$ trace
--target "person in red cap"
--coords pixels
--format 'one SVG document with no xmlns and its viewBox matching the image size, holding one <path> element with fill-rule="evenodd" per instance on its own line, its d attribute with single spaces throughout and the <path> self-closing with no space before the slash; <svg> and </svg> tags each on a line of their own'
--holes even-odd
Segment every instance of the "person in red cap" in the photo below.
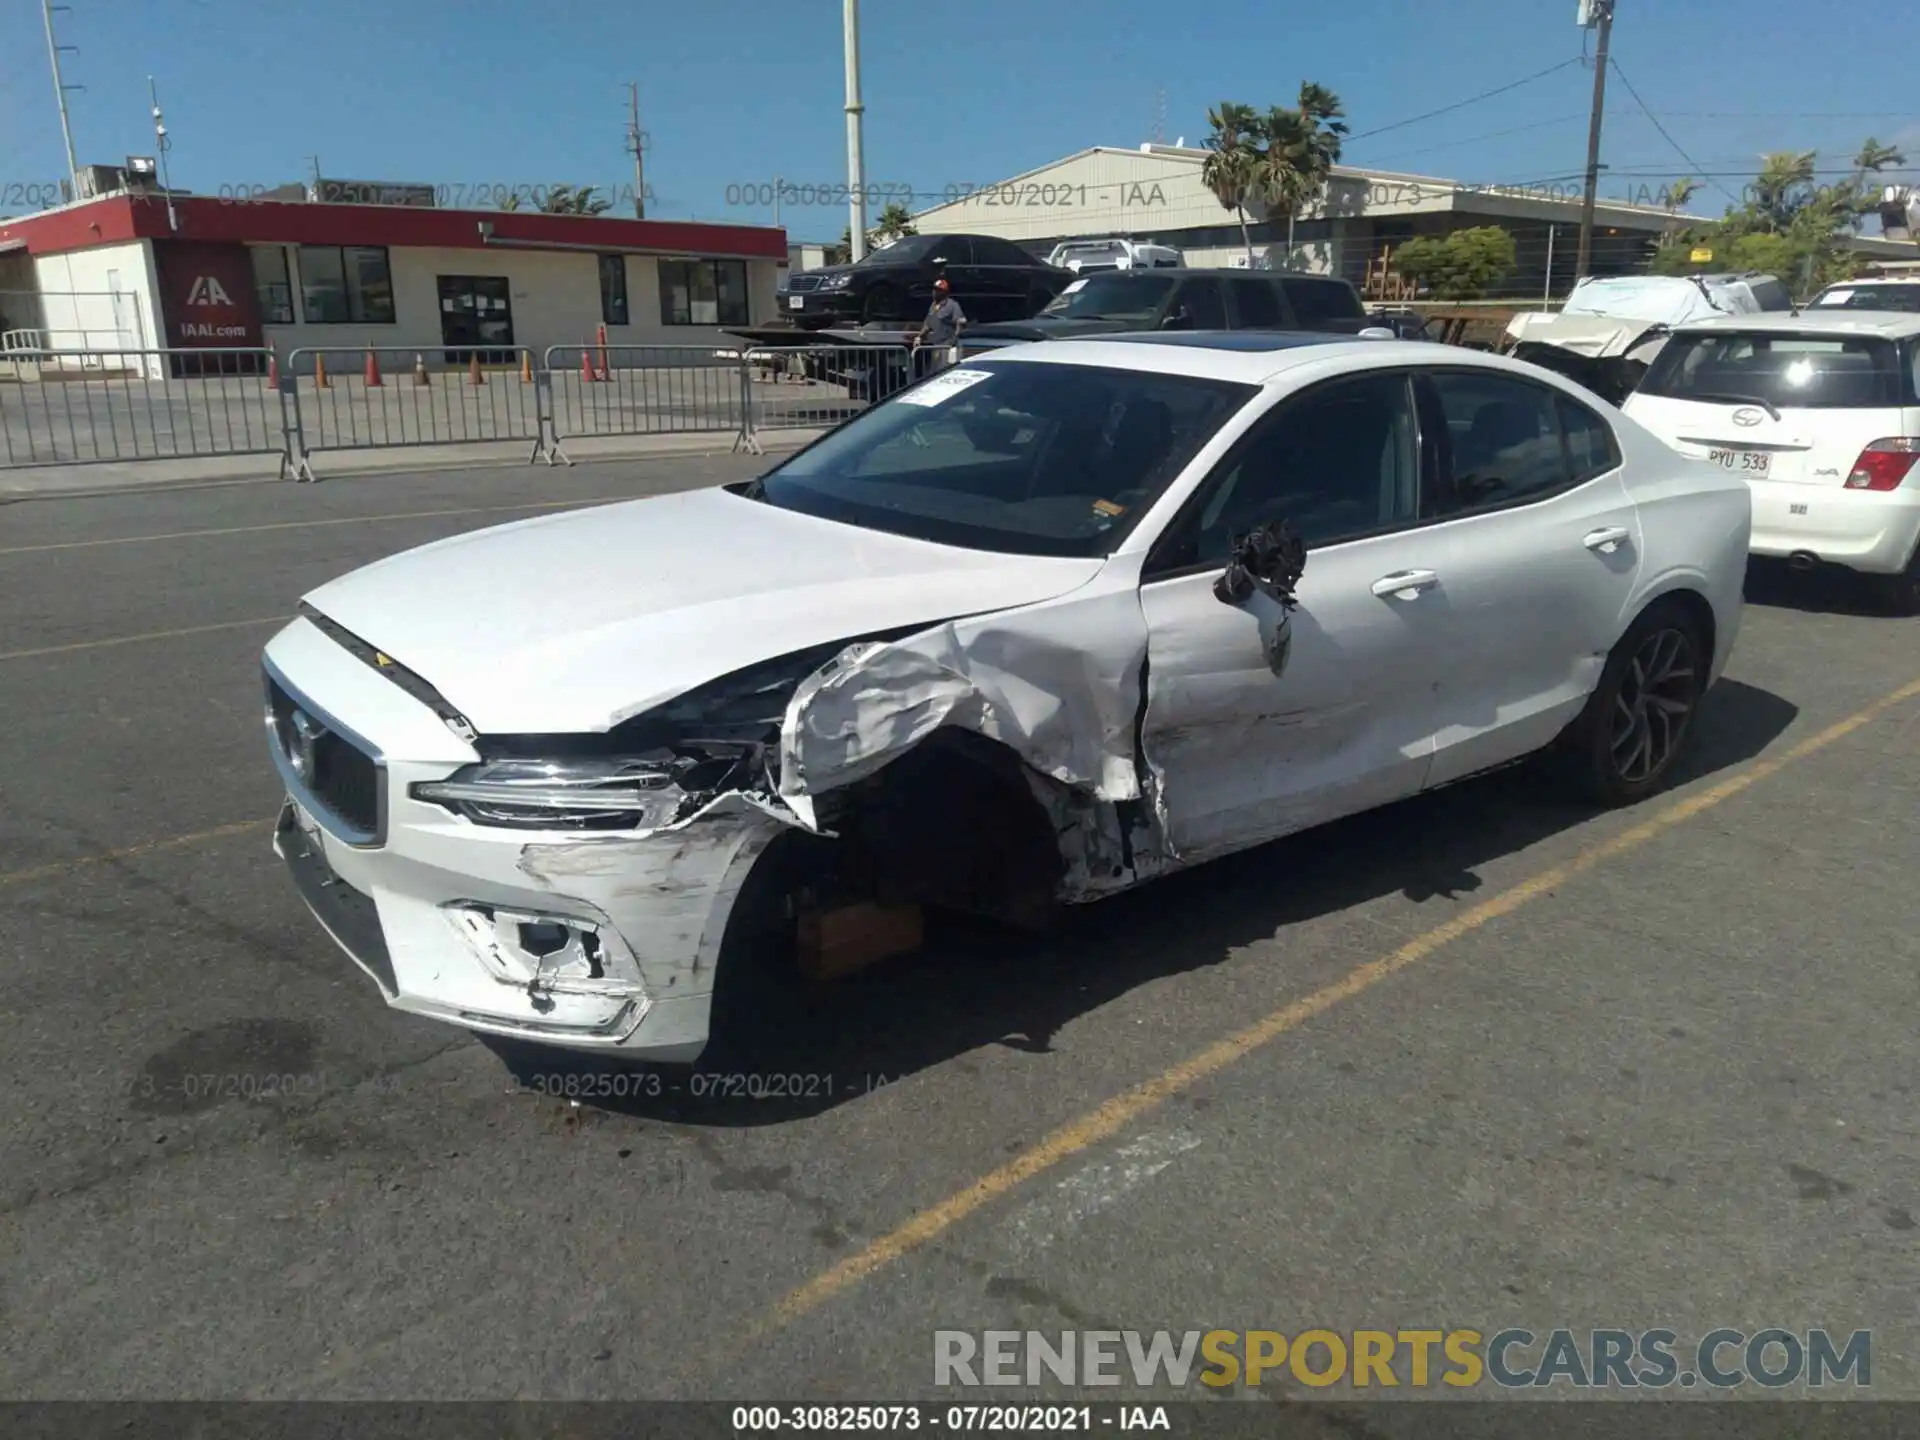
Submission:
<svg viewBox="0 0 1920 1440">
<path fill-rule="evenodd" d="M 913 339 L 916 377 L 941 367 L 945 363 L 958 335 L 967 322 L 961 307 L 952 297 L 949 281 L 943 275 L 935 281 L 932 302 L 926 316 Z"/>
</svg>

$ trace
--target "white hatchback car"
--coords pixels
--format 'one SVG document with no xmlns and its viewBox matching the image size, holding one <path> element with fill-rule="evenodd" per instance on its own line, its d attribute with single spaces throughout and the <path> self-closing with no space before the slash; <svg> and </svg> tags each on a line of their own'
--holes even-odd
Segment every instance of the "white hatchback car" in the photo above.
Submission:
<svg viewBox="0 0 1920 1440">
<path fill-rule="evenodd" d="M 1832 308 L 1796 314 L 1715 318 L 1679 327 L 1625 407 L 1627 413 L 1685 454 L 1705 459 L 1746 480 L 1754 489 L 1753 553 L 1806 569 L 1830 563 L 1872 578 L 1886 607 L 1900 615 L 1920 612 L 1920 440 L 1920 315 Z"/>
<path fill-rule="evenodd" d="M 655 1061 L 691 1062 L 703 1051 L 729 930 L 808 906 L 931 904 L 1027 924 L 1194 864 L 1543 752 L 1603 804 L 1634 801 L 1666 781 L 1739 631 L 1751 501 L 1738 477 L 1687 459 L 1569 383 L 1520 362 L 1429 344 L 1254 332 L 1184 333 L 1019 346 L 941 373 L 871 408 L 751 481 L 513 523 L 402 553 L 318 588 L 265 650 L 267 738 L 290 796 L 274 841 L 318 919 L 398 1007 L 483 1032 Z"/>
</svg>

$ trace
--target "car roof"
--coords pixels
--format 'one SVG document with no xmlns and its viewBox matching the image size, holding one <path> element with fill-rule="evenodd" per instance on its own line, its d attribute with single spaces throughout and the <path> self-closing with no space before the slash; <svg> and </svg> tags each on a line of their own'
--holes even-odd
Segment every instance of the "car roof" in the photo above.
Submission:
<svg viewBox="0 0 1920 1440">
<path fill-rule="evenodd" d="M 1337 286 L 1350 289 L 1352 283 L 1339 277 L 1231 267 L 1208 267 L 1182 266 L 1176 272 L 1161 270 L 1122 270 L 1099 273 L 1129 275 L 1151 275 L 1176 273 L 1183 277 L 1249 278 Z M 1139 248 L 1155 248 L 1172 250 L 1176 247 L 1156 246 Z"/>
<path fill-rule="evenodd" d="M 1766 312 L 1755 314 L 1717 316 L 1686 322 L 1673 328 L 1675 334 L 1709 333 L 1729 331 L 1786 334 L 1854 335 L 1898 339 L 1920 336 L 1920 314 L 1847 310 L 1823 308 L 1817 312 Z"/>
<path fill-rule="evenodd" d="M 1293 369 L 1320 360 L 1348 355 L 1377 362 L 1480 367 L 1531 375 L 1544 373 L 1533 367 L 1484 352 L 1417 341 L 1373 339 L 1314 332 L 1254 331 L 1152 331 L 1016 344 L 961 362 L 968 366 L 1009 362 L 1072 364 L 1106 368 L 1140 370 L 1261 385 Z"/>
</svg>

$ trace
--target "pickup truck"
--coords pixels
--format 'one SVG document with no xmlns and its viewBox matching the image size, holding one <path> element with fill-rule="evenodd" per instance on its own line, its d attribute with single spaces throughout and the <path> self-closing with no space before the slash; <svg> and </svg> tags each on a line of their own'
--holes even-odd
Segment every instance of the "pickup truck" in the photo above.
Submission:
<svg viewBox="0 0 1920 1440">
<path fill-rule="evenodd" d="M 1355 288 L 1347 281 L 1325 276 L 1226 269 L 1134 270 L 1095 273 L 1076 279 L 1032 318 L 966 326 L 959 339 L 963 354 L 977 354 L 1009 344 L 1150 330 L 1218 330 L 1241 329 L 1326 331 L 1355 334 L 1383 323 L 1369 316 Z"/>
</svg>

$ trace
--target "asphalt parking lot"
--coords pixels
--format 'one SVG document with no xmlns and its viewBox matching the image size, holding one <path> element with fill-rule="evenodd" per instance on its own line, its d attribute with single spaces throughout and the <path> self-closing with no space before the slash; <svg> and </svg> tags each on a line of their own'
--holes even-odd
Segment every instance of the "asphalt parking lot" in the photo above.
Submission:
<svg viewBox="0 0 1920 1440">
<path fill-rule="evenodd" d="M 1704 707 L 1683 784 L 1635 811 L 1593 815 L 1511 771 L 1268 847 L 1088 910 L 1046 945 L 959 929 L 810 1003 L 759 1073 L 796 1081 L 570 1099 L 459 1032 L 393 1013 L 307 916 L 268 846 L 279 790 L 260 735 L 258 649 L 311 585 L 399 548 L 535 513 L 742 476 L 764 460 L 679 458 L 36 501 L 0 507 L 0 901 L 8 982 L 0 992 L 0 1394 L 10 1398 L 669 1398 L 890 1400 L 933 1395 L 934 1330 L 1671 1327 L 1871 1329 L 1873 1394 L 1920 1399 L 1913 1277 L 1920 1254 L 1913 884 L 1920 871 L 1920 625 L 1864 614 L 1841 585 L 1769 582 L 1750 605 L 1729 676 Z"/>
</svg>

